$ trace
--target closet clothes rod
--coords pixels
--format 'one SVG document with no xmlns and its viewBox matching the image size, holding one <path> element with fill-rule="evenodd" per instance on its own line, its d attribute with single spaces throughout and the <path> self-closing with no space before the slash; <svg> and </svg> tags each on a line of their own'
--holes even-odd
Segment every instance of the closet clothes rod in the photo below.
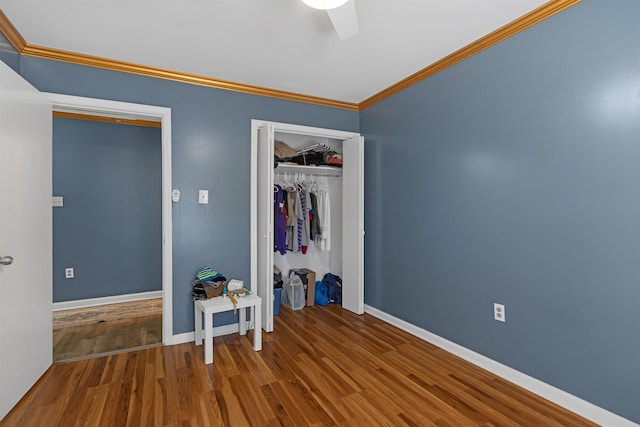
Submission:
<svg viewBox="0 0 640 427">
<path fill-rule="evenodd" d="M 314 166 L 292 165 L 284 165 L 280 164 L 274 171 L 274 174 L 281 175 L 286 173 L 291 174 L 299 173 L 298 174 L 318 176 L 335 177 L 342 177 L 342 170 L 343 169 L 329 166 Z"/>
<path fill-rule="evenodd" d="M 301 175 L 307 177 L 313 176 L 317 177 L 336 178 L 336 179 L 341 178 L 341 174 L 321 173 L 314 173 L 310 174 L 306 173 L 298 173 Z M 280 172 L 275 174 L 278 176 L 284 177 L 285 172 Z M 287 172 L 287 174 L 293 175 L 292 174 L 292 173 Z"/>
</svg>

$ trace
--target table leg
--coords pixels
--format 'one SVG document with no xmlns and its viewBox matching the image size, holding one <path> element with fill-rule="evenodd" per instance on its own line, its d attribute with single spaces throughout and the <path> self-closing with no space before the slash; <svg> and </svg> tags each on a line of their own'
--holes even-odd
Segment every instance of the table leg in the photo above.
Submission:
<svg viewBox="0 0 640 427">
<path fill-rule="evenodd" d="M 205 339 L 204 350 L 205 356 L 204 358 L 205 364 L 211 364 L 213 361 L 213 313 L 204 312 L 205 321 L 205 325 L 204 329 Z"/>
<path fill-rule="evenodd" d="M 194 317 L 195 323 L 194 321 L 195 327 L 195 345 L 202 345 L 202 311 L 198 305 L 197 301 L 194 301 Z"/>
<path fill-rule="evenodd" d="M 240 308 L 239 311 L 239 334 L 242 335 L 246 335 L 247 330 L 246 325 L 246 308 Z"/>
<path fill-rule="evenodd" d="M 262 350 L 262 338 L 261 315 L 261 304 L 255 304 L 252 309 L 254 328 L 254 334 L 253 336 L 254 340 L 253 347 L 256 352 Z"/>
</svg>

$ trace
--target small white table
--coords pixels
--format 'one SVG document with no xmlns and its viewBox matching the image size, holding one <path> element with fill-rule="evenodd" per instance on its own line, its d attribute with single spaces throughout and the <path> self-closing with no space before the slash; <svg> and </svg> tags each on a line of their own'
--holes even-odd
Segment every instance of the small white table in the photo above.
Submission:
<svg viewBox="0 0 640 427">
<path fill-rule="evenodd" d="M 247 330 L 246 325 L 246 308 L 251 308 L 251 318 L 254 323 L 253 347 L 256 352 L 262 350 L 261 323 L 261 298 L 253 293 L 247 296 L 237 297 L 237 304 L 234 306 L 233 302 L 227 297 L 221 296 L 205 300 L 194 300 L 195 329 L 195 344 L 198 345 L 202 344 L 203 335 L 202 320 L 202 314 L 204 314 L 204 358 L 205 364 L 211 364 L 213 361 L 213 314 L 238 309 L 239 311 L 239 335 L 246 335 Z"/>
</svg>

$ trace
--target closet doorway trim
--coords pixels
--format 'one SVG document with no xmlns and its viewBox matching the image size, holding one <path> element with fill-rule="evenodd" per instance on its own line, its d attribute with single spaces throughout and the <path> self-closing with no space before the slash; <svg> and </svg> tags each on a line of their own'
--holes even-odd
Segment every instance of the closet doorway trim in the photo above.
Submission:
<svg viewBox="0 0 640 427">
<path fill-rule="evenodd" d="M 287 133 L 343 140 L 361 136 L 358 132 L 344 131 L 269 121 L 267 120 L 251 119 L 251 146 L 250 169 L 251 173 L 250 180 L 250 219 L 251 245 L 250 264 L 251 284 L 253 292 L 257 289 L 258 269 L 258 205 L 257 201 L 258 197 L 257 190 L 258 166 L 258 130 L 264 126 L 271 125 L 276 133 Z"/>
</svg>

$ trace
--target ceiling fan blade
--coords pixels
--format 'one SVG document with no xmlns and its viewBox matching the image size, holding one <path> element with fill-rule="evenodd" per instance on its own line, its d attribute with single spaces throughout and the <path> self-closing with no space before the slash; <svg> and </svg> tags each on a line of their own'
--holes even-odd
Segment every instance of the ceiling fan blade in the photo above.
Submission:
<svg viewBox="0 0 640 427">
<path fill-rule="evenodd" d="M 338 8 L 327 10 L 329 16 L 336 32 L 340 40 L 345 40 L 358 34 L 359 28 L 358 20 L 354 0 L 349 0 L 348 2 Z"/>
</svg>

